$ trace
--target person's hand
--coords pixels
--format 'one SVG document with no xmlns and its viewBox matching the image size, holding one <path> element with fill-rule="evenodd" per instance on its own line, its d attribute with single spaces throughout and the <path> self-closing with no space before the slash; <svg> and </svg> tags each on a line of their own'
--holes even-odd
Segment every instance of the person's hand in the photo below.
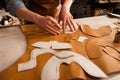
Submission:
<svg viewBox="0 0 120 80">
<path fill-rule="evenodd" d="M 73 21 L 73 17 L 70 12 L 67 8 L 66 6 L 62 6 L 59 17 L 59 21 L 62 21 L 62 28 L 64 33 L 67 25 L 70 27 L 71 31 L 75 31 L 76 30 L 75 25 Z"/>
<path fill-rule="evenodd" d="M 52 34 L 56 35 L 60 34 L 60 26 L 57 21 L 57 20 L 50 16 L 41 16 L 43 17 L 37 18 L 37 21 L 35 22 L 39 27 L 44 29 Z"/>
</svg>

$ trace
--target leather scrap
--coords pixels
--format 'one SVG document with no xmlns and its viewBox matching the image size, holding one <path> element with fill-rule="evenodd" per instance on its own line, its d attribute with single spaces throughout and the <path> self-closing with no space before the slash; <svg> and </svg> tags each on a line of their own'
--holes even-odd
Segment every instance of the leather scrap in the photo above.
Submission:
<svg viewBox="0 0 120 80">
<path fill-rule="evenodd" d="M 120 61 L 120 51 L 118 50 L 114 47 L 108 45 L 104 45 L 106 46 L 103 46 L 103 51 L 112 57 Z"/>
<path fill-rule="evenodd" d="M 120 48 L 120 44 L 116 44 L 112 42 L 107 43 L 106 40 L 102 39 L 95 38 L 97 39 L 93 39 L 89 40 L 86 46 L 86 51 L 90 59 L 98 66 L 106 73 L 108 74 L 116 72 L 119 72 L 120 71 L 120 67 L 119 54 L 118 55 Z M 107 44 L 112 45 L 112 47 L 108 46 L 106 46 Z"/>
<path fill-rule="evenodd" d="M 62 63 L 65 63 L 69 65 L 71 62 L 74 62 L 76 63 L 80 66 L 85 70 L 85 72 L 87 72 L 90 75 L 95 77 L 102 77 L 104 78 L 108 76 L 106 74 L 104 74 L 105 73 L 98 68 L 97 66 L 93 64 L 91 61 L 88 60 L 89 60 L 81 55 L 79 55 L 79 54 L 71 51 L 63 51 L 58 53 L 58 54 L 55 54 L 56 55 L 50 58 L 48 61 L 46 62 L 45 66 L 43 67 L 43 70 L 42 70 L 41 80 L 58 80 L 59 79 L 59 68 Z M 62 57 L 65 57 L 66 56 L 66 58 L 62 59 L 57 58 L 56 56 L 62 56 Z M 71 56 L 71 57 L 67 57 L 67 56 Z M 72 57 L 71 55 L 73 55 Z M 52 73 L 52 74 L 51 74 Z M 47 77 L 46 77 L 47 76 Z"/>
<path fill-rule="evenodd" d="M 80 28 L 82 32 L 90 36 L 95 37 L 103 37 L 109 35 L 112 31 L 110 27 L 111 26 L 103 26 L 98 28 L 100 29 L 93 29 L 89 27 L 91 26 L 87 25 L 83 24 L 84 25 L 80 25 Z"/>
</svg>

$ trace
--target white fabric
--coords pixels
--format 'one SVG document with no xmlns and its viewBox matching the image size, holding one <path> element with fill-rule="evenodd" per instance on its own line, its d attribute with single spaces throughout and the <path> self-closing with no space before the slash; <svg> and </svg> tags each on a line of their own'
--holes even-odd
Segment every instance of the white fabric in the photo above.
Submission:
<svg viewBox="0 0 120 80">
<path fill-rule="evenodd" d="M 19 27 L 12 27 L 8 28 L 3 28 L 5 29 L 1 28 L 0 31 L 0 72 L 4 70 L 10 66 L 16 61 L 23 55 L 25 51 L 27 46 L 26 39 Z"/>
</svg>

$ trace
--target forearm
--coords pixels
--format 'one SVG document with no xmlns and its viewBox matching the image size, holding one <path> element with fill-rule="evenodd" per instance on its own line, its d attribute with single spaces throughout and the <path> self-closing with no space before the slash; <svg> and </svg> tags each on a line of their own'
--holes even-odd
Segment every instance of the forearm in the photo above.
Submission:
<svg viewBox="0 0 120 80">
<path fill-rule="evenodd" d="M 21 8 L 25 7 L 25 6 L 22 0 L 5 0 L 6 4 L 6 8 L 11 14 L 15 16 L 16 11 Z"/>
<path fill-rule="evenodd" d="M 65 6 L 67 10 L 70 10 L 70 8 L 74 0 L 62 0 L 62 5 L 64 8 Z"/>
<path fill-rule="evenodd" d="M 20 9 L 16 11 L 16 15 L 20 18 L 24 19 L 31 22 L 37 23 L 38 17 L 39 19 L 43 17 L 43 16 L 40 15 L 31 11 L 26 8 L 20 8 Z"/>
</svg>

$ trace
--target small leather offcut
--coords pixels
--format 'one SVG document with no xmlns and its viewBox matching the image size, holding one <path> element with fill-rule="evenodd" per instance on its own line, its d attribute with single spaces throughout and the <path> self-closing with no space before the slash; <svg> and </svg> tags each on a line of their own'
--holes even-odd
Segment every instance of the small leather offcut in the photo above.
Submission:
<svg viewBox="0 0 120 80">
<path fill-rule="evenodd" d="M 110 27 L 111 26 L 102 26 L 98 28 L 100 29 L 93 29 L 89 27 L 91 26 L 87 25 L 84 25 L 84 24 L 80 26 L 81 31 L 86 34 L 93 37 L 103 37 L 109 35 L 112 31 Z"/>
<path fill-rule="evenodd" d="M 120 51 L 114 47 L 112 46 L 106 45 L 105 47 L 104 45 L 103 51 L 114 58 L 120 61 Z"/>
</svg>

